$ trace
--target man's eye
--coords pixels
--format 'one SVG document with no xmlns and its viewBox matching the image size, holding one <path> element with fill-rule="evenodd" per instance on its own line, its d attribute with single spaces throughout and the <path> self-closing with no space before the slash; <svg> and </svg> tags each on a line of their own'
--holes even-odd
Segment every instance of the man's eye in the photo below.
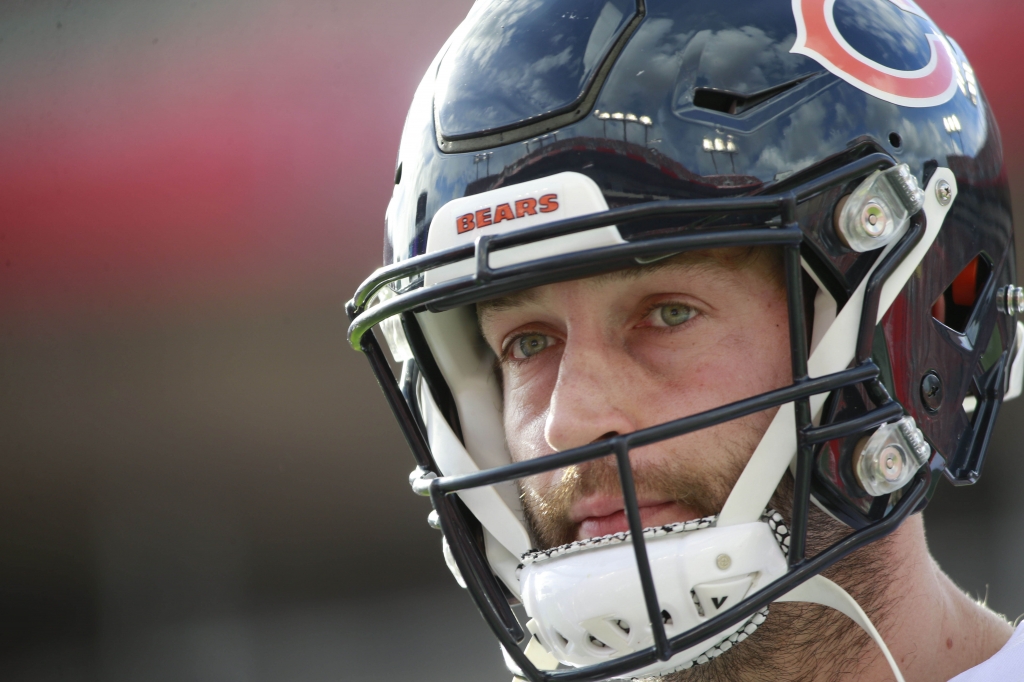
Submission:
<svg viewBox="0 0 1024 682">
<path fill-rule="evenodd" d="M 668 327 L 677 326 L 693 318 L 698 313 L 695 309 L 687 305 L 679 303 L 669 303 L 657 307 L 650 316 L 651 326 Z"/>
<path fill-rule="evenodd" d="M 552 337 L 542 334 L 536 333 L 522 336 L 512 341 L 511 348 L 511 356 L 517 359 L 525 359 L 534 356 L 552 345 L 555 341 Z"/>
</svg>

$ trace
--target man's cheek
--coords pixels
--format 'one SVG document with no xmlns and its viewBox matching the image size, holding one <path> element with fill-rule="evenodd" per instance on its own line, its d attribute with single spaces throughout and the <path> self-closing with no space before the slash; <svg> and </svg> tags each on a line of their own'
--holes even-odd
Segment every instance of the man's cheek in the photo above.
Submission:
<svg viewBox="0 0 1024 682">
<path fill-rule="evenodd" d="M 504 424 L 507 444 L 514 461 L 521 461 L 548 454 L 552 452 L 544 437 L 544 429 L 546 409 L 540 409 L 530 401 L 524 401 L 514 393 L 506 395 L 506 401 L 504 407 Z"/>
</svg>

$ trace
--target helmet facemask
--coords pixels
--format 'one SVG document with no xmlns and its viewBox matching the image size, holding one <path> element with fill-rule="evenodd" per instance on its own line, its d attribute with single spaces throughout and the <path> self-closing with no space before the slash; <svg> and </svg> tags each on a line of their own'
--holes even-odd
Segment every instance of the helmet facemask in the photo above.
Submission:
<svg viewBox="0 0 1024 682">
<path fill-rule="evenodd" d="M 802 255 L 809 240 L 798 219 L 801 205 L 836 187 L 865 182 L 870 173 L 894 167 L 891 158 L 870 153 L 781 194 L 702 201 L 663 201 L 577 215 L 500 234 L 489 234 L 384 268 L 364 284 L 351 304 L 350 340 L 368 355 L 420 464 L 412 478 L 414 490 L 430 496 L 453 564 L 517 669 L 529 679 L 583 679 L 660 674 L 692 665 L 730 648 L 756 627 L 769 603 L 786 599 L 809 600 L 842 609 L 882 643 L 861 608 L 840 588 L 817 574 L 857 549 L 889 532 L 924 503 L 945 461 L 938 451 L 906 464 L 915 470 L 875 513 L 842 541 L 810 558 L 806 554 L 806 532 L 816 457 L 823 444 L 866 434 L 904 419 L 904 408 L 891 397 L 871 356 L 875 329 L 937 236 L 950 205 L 939 205 L 934 189 L 940 181 L 957 186 L 951 172 L 938 168 L 924 191 L 923 212 L 909 218 L 883 247 L 853 296 L 840 308 L 816 301 L 814 320 L 806 320 L 805 279 L 819 280 Z M 689 250 L 734 246 L 774 246 L 783 249 L 794 382 L 790 386 L 655 426 L 531 460 L 511 463 L 505 444 L 493 354 L 483 345 L 470 304 L 524 288 L 603 272 Z M 773 407 L 777 413 L 717 518 L 661 531 L 643 529 L 628 455 L 631 450 Z M 546 552 L 533 551 L 514 482 L 521 478 L 606 457 L 616 461 L 630 533 Z M 716 214 L 768 216 L 759 226 L 660 233 L 645 239 L 615 239 L 609 231 L 652 218 Z M 594 599 L 609 590 L 571 578 L 592 561 L 603 567 L 603 577 L 617 585 L 632 584 L 628 617 Z M 390 331 L 411 357 L 399 385 L 370 327 L 388 318 L 402 321 Z M 822 419 L 828 397 L 852 386 L 873 403 L 854 419 Z M 794 477 L 791 523 L 766 508 L 786 472 Z M 556 585 L 590 595 L 587 613 L 568 613 L 557 608 L 560 602 L 579 604 L 581 599 L 539 599 Z M 532 658 L 551 664 L 538 648 L 575 667 L 545 674 L 518 645 L 533 633 Z M 683 566 L 703 545 L 717 547 L 727 568 Z M 524 601 L 531 620 L 521 625 L 508 603 Z M 511 187 L 521 194 L 538 191 L 529 183 Z M 448 268 L 448 277 L 432 279 L 428 272 Z M 504 197 L 468 197 L 481 205 Z M 576 247 L 571 238 L 581 233 L 589 240 Z M 507 252 L 502 267 L 493 265 L 502 251 Z"/>
</svg>

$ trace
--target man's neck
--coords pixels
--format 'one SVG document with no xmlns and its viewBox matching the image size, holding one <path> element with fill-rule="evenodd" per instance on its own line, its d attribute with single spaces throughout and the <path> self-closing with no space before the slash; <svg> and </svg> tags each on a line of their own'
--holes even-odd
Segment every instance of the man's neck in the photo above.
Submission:
<svg viewBox="0 0 1024 682">
<path fill-rule="evenodd" d="M 928 552 L 922 516 L 918 514 L 910 518 L 893 534 L 890 548 L 899 568 L 891 574 L 895 579 L 885 586 L 881 604 L 888 602 L 898 605 L 892 609 L 879 608 L 883 612 L 875 624 L 908 682 L 944 682 L 991 657 L 1007 642 L 1012 633 L 1012 627 L 1002 618 L 966 595 L 947 577 Z M 873 652 L 864 651 L 866 666 L 856 679 L 870 682 L 892 680 L 892 674 L 886 661 L 875 645 L 870 642 Z"/>
<path fill-rule="evenodd" d="M 1013 629 L 1001 618 L 963 594 L 939 568 L 928 552 L 921 515 L 914 515 L 888 537 L 864 547 L 826 571 L 824 575 L 843 587 L 864 609 L 880 633 L 907 682 L 944 682 L 991 657 L 1008 641 Z M 892 670 L 878 646 L 859 626 L 839 612 L 825 606 L 799 602 L 772 603 L 767 620 L 742 644 L 703 665 L 660 678 L 665 682 L 753 681 L 768 679 L 787 682 L 828 682 L 838 679 L 854 679 L 860 682 L 893 682 Z M 811 556 L 848 534 L 824 513 L 812 508 L 812 526 L 818 529 L 807 537 Z"/>
</svg>

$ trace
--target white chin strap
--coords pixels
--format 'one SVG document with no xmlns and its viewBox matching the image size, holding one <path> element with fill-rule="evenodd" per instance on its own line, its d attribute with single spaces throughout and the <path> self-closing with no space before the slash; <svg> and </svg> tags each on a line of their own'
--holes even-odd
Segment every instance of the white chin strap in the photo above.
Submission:
<svg viewBox="0 0 1024 682">
<path fill-rule="evenodd" d="M 883 639 L 859 604 L 841 587 L 832 581 L 817 574 L 776 601 L 783 602 L 806 602 L 827 606 L 843 613 L 863 629 L 879 647 L 889 665 L 896 682 L 905 682 L 899 667 Z M 530 641 L 525 651 L 526 655 L 537 668 L 543 670 L 555 670 L 560 662 L 539 643 L 535 635 Z M 515 670 L 515 664 L 504 650 L 506 663 L 511 669 Z M 512 682 L 519 682 L 525 678 L 515 676 Z"/>
<path fill-rule="evenodd" d="M 523 604 L 531 619 L 526 626 L 553 657 L 572 668 L 601 664 L 654 645 L 654 637 L 629 531 L 527 554 L 519 577 Z M 665 632 L 670 638 L 686 632 L 728 609 L 785 574 L 788 566 L 782 546 L 788 532 L 781 517 L 775 514 L 770 523 L 761 521 L 724 528 L 713 527 L 714 517 L 645 529 L 644 540 Z M 724 630 L 663 662 L 659 661 L 631 674 L 635 677 L 661 675 L 711 660 L 747 637 L 765 618 L 763 611 Z"/>
<path fill-rule="evenodd" d="M 783 602 L 807 602 L 827 606 L 843 613 L 863 629 L 879 647 L 890 667 L 896 682 L 905 682 L 899 667 L 883 639 L 859 604 L 841 587 L 832 581 L 817 574 L 776 601 Z M 539 642 L 535 635 L 529 643 L 525 651 L 528 658 L 541 670 L 555 670 L 559 663 Z M 516 666 L 505 653 L 506 662 L 512 669 Z M 523 679 L 516 676 L 512 682 L 518 682 Z"/>
<path fill-rule="evenodd" d="M 527 554 L 519 577 L 524 606 L 531 619 L 526 626 L 533 636 L 524 653 L 538 669 L 553 670 L 562 665 L 578 667 L 603 663 L 651 646 L 654 642 L 629 532 L 624 532 Z M 757 522 L 717 528 L 713 517 L 644 530 L 645 543 L 667 635 L 672 638 L 723 612 L 772 583 L 787 572 L 788 531 L 780 515 L 770 512 Z M 657 662 L 630 674 L 631 678 L 660 676 L 706 663 L 745 640 L 766 619 L 766 608 L 663 662 Z M 897 682 L 904 682 L 898 666 L 875 627 L 858 603 L 838 585 L 818 574 L 777 600 L 815 603 L 838 610 L 864 629 L 882 650 Z M 521 672 L 506 652 L 506 662 L 514 673 Z"/>
</svg>

